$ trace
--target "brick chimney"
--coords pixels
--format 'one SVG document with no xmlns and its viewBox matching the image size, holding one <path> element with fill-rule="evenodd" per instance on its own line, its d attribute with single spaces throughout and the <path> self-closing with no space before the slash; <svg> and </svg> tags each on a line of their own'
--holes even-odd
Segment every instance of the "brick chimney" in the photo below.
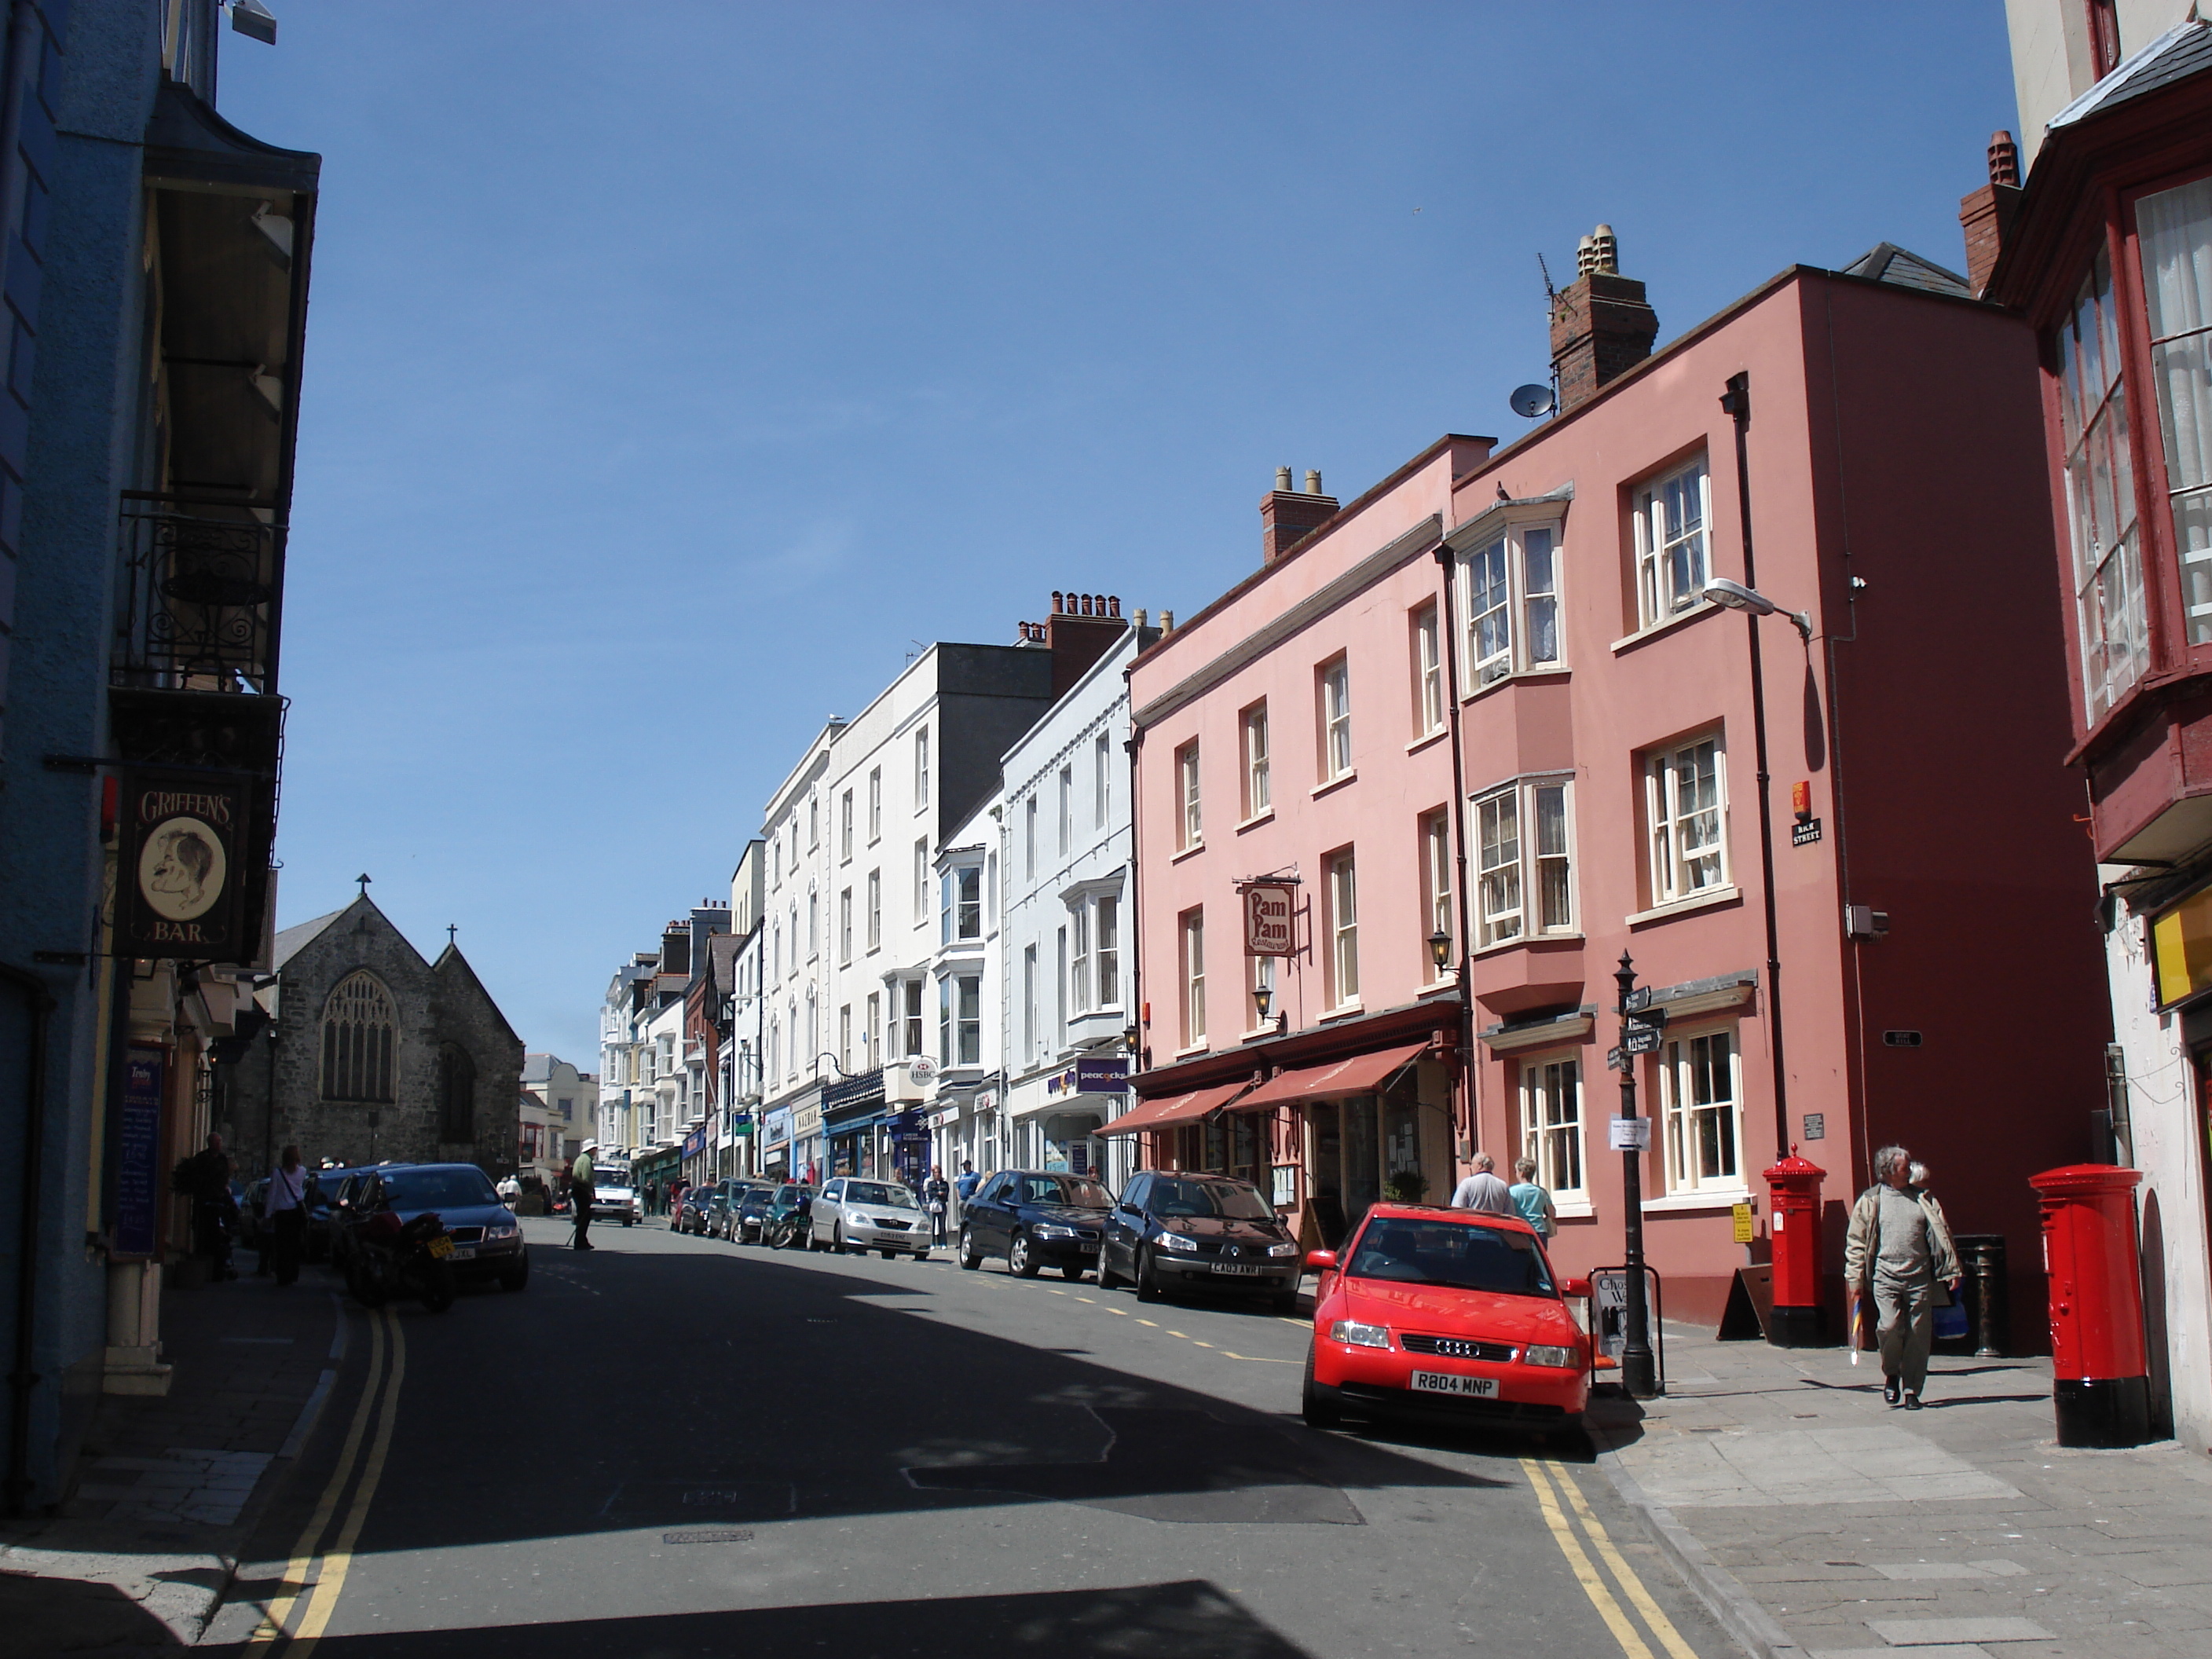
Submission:
<svg viewBox="0 0 2212 1659">
<path fill-rule="evenodd" d="M 1306 471 L 1304 491 L 1293 490 L 1291 469 L 1286 466 L 1277 469 L 1275 489 L 1260 504 L 1263 529 L 1263 566 L 1272 565 L 1288 553 L 1293 546 L 1337 514 L 1340 504 L 1336 499 L 1322 493 L 1321 473 L 1316 469 Z"/>
<path fill-rule="evenodd" d="M 1610 225 L 1600 224 L 1578 246 L 1577 281 L 1555 296 L 1551 319 L 1551 346 L 1561 414 L 1571 410 L 1649 356 L 1658 328 L 1656 314 L 1646 302 L 1644 283 L 1619 275 L 1617 242 Z"/>
<path fill-rule="evenodd" d="M 1054 591 L 1051 595 L 1051 611 L 1046 623 L 1019 622 L 1018 646 L 1043 646 L 1053 653 L 1052 695 L 1056 702 L 1114 646 L 1131 623 L 1122 616 L 1119 596 Z"/>
<path fill-rule="evenodd" d="M 2023 192 L 2019 178 L 2018 152 L 2010 131 L 2001 130 L 1993 134 L 1987 153 L 1990 183 L 1960 200 L 1960 218 L 1964 234 L 1969 286 L 1978 297 L 1982 295 L 2015 222 Z"/>
</svg>

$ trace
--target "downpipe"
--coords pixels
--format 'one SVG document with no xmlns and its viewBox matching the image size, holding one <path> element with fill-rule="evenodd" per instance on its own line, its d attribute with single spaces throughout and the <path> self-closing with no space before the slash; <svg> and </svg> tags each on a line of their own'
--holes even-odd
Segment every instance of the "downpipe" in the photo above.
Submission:
<svg viewBox="0 0 2212 1659">
<path fill-rule="evenodd" d="M 10 1389 L 8 1472 L 4 1485 L 4 1510 L 11 1517 L 26 1514 L 30 1480 L 28 1473 L 33 1395 L 40 1376 L 32 1368 L 35 1328 L 37 1201 L 42 1188 L 48 1039 L 51 1018 L 58 1005 L 51 990 L 40 976 L 9 964 L 0 963 L 0 979 L 20 994 L 31 1017 L 27 1042 L 25 1121 L 20 1161 L 19 1222 L 15 1314 L 9 1380 Z"/>
</svg>

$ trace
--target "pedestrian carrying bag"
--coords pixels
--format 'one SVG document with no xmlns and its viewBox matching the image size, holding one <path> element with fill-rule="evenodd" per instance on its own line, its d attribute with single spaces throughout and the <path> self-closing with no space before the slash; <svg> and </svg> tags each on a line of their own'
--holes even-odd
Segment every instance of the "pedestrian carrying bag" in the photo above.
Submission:
<svg viewBox="0 0 2212 1659">
<path fill-rule="evenodd" d="M 1966 1311 L 1963 1304 L 1953 1297 L 1946 1305 L 1938 1306 L 1934 1311 L 1933 1334 L 1936 1340 L 1954 1340 L 1963 1339 L 1968 1334 L 1969 1327 Z M 1938 1285 L 1939 1295 L 1943 1288 Z"/>
</svg>

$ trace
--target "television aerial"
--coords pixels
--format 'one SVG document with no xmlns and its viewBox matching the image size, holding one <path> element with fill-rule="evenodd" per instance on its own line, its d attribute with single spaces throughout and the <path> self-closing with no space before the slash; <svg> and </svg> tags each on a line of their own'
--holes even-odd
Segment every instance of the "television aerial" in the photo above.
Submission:
<svg viewBox="0 0 2212 1659">
<path fill-rule="evenodd" d="M 1510 394 L 1510 402 L 1512 411 L 1524 418 L 1534 419 L 1552 413 L 1556 404 L 1555 396 L 1550 386 L 1540 383 L 1532 383 L 1520 386 Z"/>
</svg>

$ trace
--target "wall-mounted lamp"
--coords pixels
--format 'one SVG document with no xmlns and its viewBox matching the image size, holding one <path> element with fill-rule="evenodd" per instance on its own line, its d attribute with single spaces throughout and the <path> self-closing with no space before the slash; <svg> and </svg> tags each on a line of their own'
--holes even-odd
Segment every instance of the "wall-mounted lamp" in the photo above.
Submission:
<svg viewBox="0 0 2212 1659">
<path fill-rule="evenodd" d="M 1441 974 L 1446 968 L 1449 957 L 1453 941 L 1449 933 L 1440 927 L 1429 936 L 1427 941 L 1435 969 Z"/>
<path fill-rule="evenodd" d="M 1813 629 L 1808 613 L 1782 611 L 1775 602 L 1755 589 L 1729 579 L 1716 577 L 1709 580 L 1702 592 L 1705 599 L 1724 607 L 1757 616 L 1784 615 L 1796 627 L 1802 639 L 1809 640 Z"/>
<path fill-rule="evenodd" d="M 1271 987 L 1262 984 L 1254 989 L 1252 994 L 1260 1025 L 1264 1027 L 1268 1022 L 1272 1003 L 1273 992 Z"/>
</svg>

